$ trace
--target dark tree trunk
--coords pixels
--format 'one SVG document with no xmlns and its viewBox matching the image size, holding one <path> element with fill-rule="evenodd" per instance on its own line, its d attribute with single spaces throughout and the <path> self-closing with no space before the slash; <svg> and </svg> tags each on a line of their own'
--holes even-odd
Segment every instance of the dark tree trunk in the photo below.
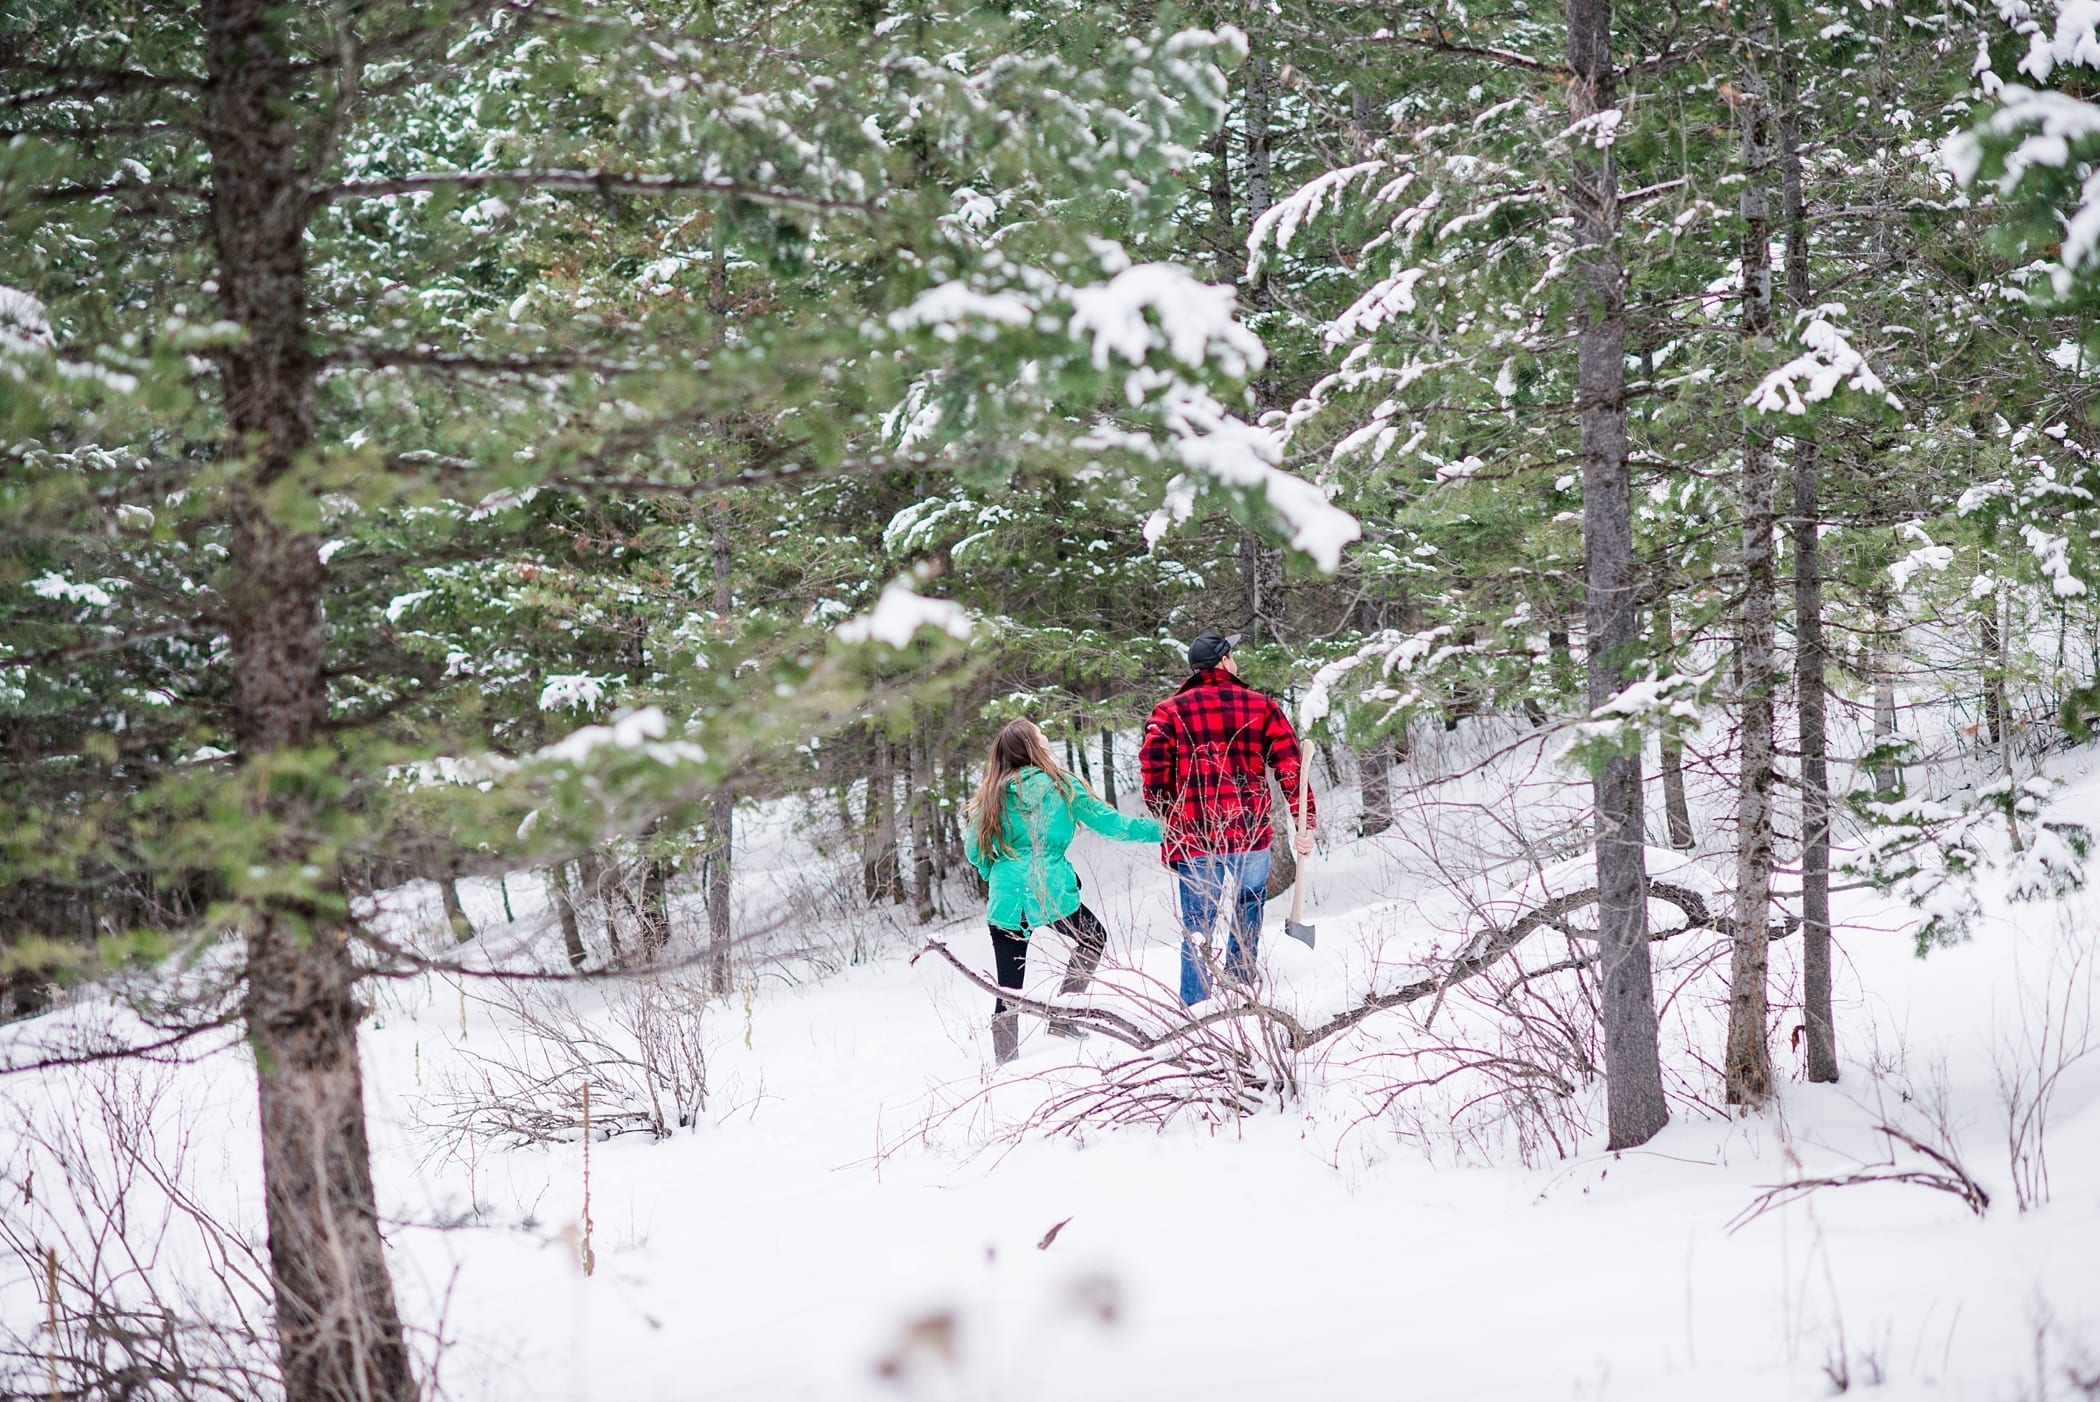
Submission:
<svg viewBox="0 0 2100 1402">
<path fill-rule="evenodd" d="M 719 997 L 731 992 L 733 940 L 731 911 L 735 800 L 726 784 L 712 798 L 707 828 L 706 869 L 706 902 L 709 936 L 707 960 L 710 992 Z M 718 625 L 727 630 L 733 601 L 732 582 L 733 557 L 729 527 L 727 499 L 717 502 L 711 524 L 712 602 Z"/>
<path fill-rule="evenodd" d="M 319 540 L 276 517 L 273 500 L 314 440 L 315 365 L 309 353 L 304 233 L 310 205 L 292 86 L 297 48 L 284 11 L 261 0 L 211 0 L 204 8 L 211 185 L 209 214 L 223 314 L 241 333 L 218 355 L 227 426 L 229 556 L 225 585 L 234 680 L 234 728 L 243 764 L 256 772 L 255 818 L 268 829 L 268 859 L 287 868 L 312 862 L 314 814 L 301 784 L 271 782 L 275 756 L 314 748 L 327 713 Z M 285 1392 L 291 1402 L 409 1402 L 417 1393 L 380 1235 L 364 1117 L 351 931 L 330 903 L 274 894 L 258 901 L 248 939 L 243 1010 L 256 1065 L 268 1249 Z"/>
<path fill-rule="evenodd" d="M 471 923 L 465 914 L 455 878 L 445 877 L 438 882 L 444 916 L 450 933 L 456 944 L 473 939 L 475 932 Z"/>
<path fill-rule="evenodd" d="M 1232 285 L 1237 282 L 1244 268 L 1244 243 L 1236 234 L 1237 226 L 1233 215 L 1230 168 L 1230 134 L 1227 126 L 1222 123 L 1211 139 L 1207 149 L 1212 159 L 1207 193 L 1211 209 L 1212 226 L 1217 254 L 1216 281 Z"/>
<path fill-rule="evenodd" d="M 595 902 L 603 924 L 608 957 L 615 963 L 622 962 L 624 957 L 614 889 L 617 884 L 598 850 L 592 849 L 578 857 L 577 872 L 580 902 Z"/>
<path fill-rule="evenodd" d="M 662 957 L 670 941 L 672 927 L 669 902 L 670 862 L 662 856 L 650 855 L 642 861 L 641 889 L 636 913 L 640 932 L 641 951 L 644 962 L 654 964 Z"/>
<path fill-rule="evenodd" d="M 1689 852 L 1695 844 L 1684 780 L 1682 743 L 1672 735 L 1665 735 L 1660 744 L 1660 769 L 1664 798 L 1666 825 L 1671 848 Z M 1654 614 L 1654 638 L 1659 663 L 1667 664 L 1675 655 L 1674 619 L 1668 591 L 1659 595 Z"/>
<path fill-rule="evenodd" d="M 552 869 L 549 882 L 562 934 L 566 957 L 573 971 L 584 972 L 588 959 L 588 952 L 582 938 L 576 892 L 571 880 L 568 864 L 564 862 Z"/>
<path fill-rule="evenodd" d="M 1993 594 L 1980 616 L 1980 626 L 1983 657 L 1982 673 L 1985 720 L 1988 739 L 1993 748 L 2002 750 L 2006 743 L 2008 732 L 2008 714 L 2005 682 L 2006 672 L 2004 637 L 1999 618 L 2000 600 Z"/>
<path fill-rule="evenodd" d="M 1731 964 L 1729 1020 L 1724 1069 L 1727 1102 L 1759 1106 L 1771 1095 L 1772 1077 L 1768 1039 L 1768 921 L 1774 845 L 1771 800 L 1775 766 L 1774 730 L 1776 575 L 1773 540 L 1776 511 L 1776 467 L 1770 434 L 1753 414 L 1742 439 L 1741 497 L 1743 577 L 1737 652 L 1741 679 L 1740 769 L 1737 814 L 1736 926 Z M 1746 339 L 1761 350 L 1769 344 L 1774 315 L 1770 247 L 1773 229 L 1768 190 L 1772 153 L 1771 113 L 1764 79 L 1753 65 L 1744 72 L 1738 102 L 1745 176 L 1740 202 L 1742 224 L 1740 264 L 1744 290 L 1742 329 Z"/>
<path fill-rule="evenodd" d="M 1869 639 L 1868 663 L 1873 694 L 1873 724 L 1871 744 L 1874 751 L 1883 754 L 1896 743 L 1896 709 L 1894 664 L 1900 647 L 1902 630 L 1892 620 L 1893 604 L 1886 587 L 1877 587 L 1869 596 L 1874 628 Z M 1902 770 L 1894 764 L 1879 760 L 1874 767 L 1872 777 L 1877 799 L 1886 801 L 1898 796 L 1902 783 Z"/>
<path fill-rule="evenodd" d="M 1247 222 L 1249 231 L 1273 206 L 1270 130 L 1273 114 L 1269 64 L 1263 37 L 1257 33 L 1249 37 L 1249 55 L 1245 68 L 1244 138 L 1247 197 Z M 1253 306 L 1265 310 L 1270 306 L 1271 297 L 1267 273 L 1259 273 L 1249 293 Z"/>
<path fill-rule="evenodd" d="M 1360 830 L 1363 836 L 1375 836 L 1393 827 L 1391 778 L 1390 771 L 1394 756 L 1392 740 L 1380 736 L 1359 757 L 1359 771 L 1362 808 Z"/>
<path fill-rule="evenodd" d="M 865 839 L 863 862 L 864 888 L 868 900 L 901 903 L 904 897 L 899 861 L 895 804 L 895 774 L 893 744 L 887 735 L 878 731 L 874 738 L 874 765 L 867 784 Z"/>
<path fill-rule="evenodd" d="M 1550 656 L 1550 672 L 1555 690 L 1564 695 L 1572 695 L 1576 686 L 1576 674 L 1569 628 L 1565 624 L 1549 629 L 1547 636 Z"/>
<path fill-rule="evenodd" d="M 1820 548 L 1820 456 L 1812 425 L 1798 428 L 1794 439 L 1792 544 L 1794 549 L 1795 670 L 1800 758 L 1804 1033 L 1810 1082 L 1835 1083 L 1839 1078 L 1832 1004 L 1830 896 L 1831 799 L 1828 776 L 1826 649 L 1823 634 L 1823 590 Z M 1781 177 L 1786 223 L 1786 277 L 1789 303 L 1798 311 L 1811 306 L 1808 230 L 1800 148 L 1800 113 L 1791 50 L 1781 59 Z"/>
<path fill-rule="evenodd" d="M 1114 731 L 1105 727 L 1100 733 L 1101 772 L 1101 787 L 1103 800 L 1112 808 L 1118 804 L 1116 777 L 1114 745 Z"/>
<path fill-rule="evenodd" d="M 1615 149 L 1576 145 L 1567 192 L 1576 246 L 1571 265 L 1583 300 L 1577 343 L 1585 550 L 1588 699 L 1592 711 L 1612 700 L 1624 686 L 1637 635 L 1631 493 L 1627 459 L 1625 278 L 1617 248 L 1620 226 Z M 1626 1148 L 1650 1140 L 1669 1120 L 1661 1083 L 1647 923 L 1640 758 L 1636 755 L 1609 759 L 1594 779 L 1601 974 L 1610 1148 Z M 1616 106 L 1611 0 L 1572 0 L 1567 9 L 1568 100 L 1571 119 L 1579 122 Z"/>
<path fill-rule="evenodd" d="M 926 740 L 920 734 L 908 743 L 906 787 L 912 851 L 911 893 L 917 924 L 930 924 L 935 917 L 932 813 L 928 800 L 932 794 Z"/>
</svg>

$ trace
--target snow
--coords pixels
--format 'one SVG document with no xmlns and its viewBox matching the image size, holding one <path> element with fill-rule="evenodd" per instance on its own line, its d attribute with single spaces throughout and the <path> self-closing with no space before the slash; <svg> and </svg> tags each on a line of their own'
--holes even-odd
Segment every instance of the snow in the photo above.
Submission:
<svg viewBox="0 0 2100 1402">
<path fill-rule="evenodd" d="M 846 643 L 858 644 L 876 641 L 898 650 L 908 647 L 922 629 L 932 627 L 956 639 L 968 639 L 974 631 L 974 622 L 965 610 L 953 601 L 920 596 L 909 574 L 895 579 L 884 588 L 872 610 L 838 624 L 833 632 Z"/>
<path fill-rule="evenodd" d="M 73 582 L 56 573 L 48 572 L 28 582 L 27 587 L 40 598 L 84 604 L 96 608 L 109 608 L 113 602 L 111 594 L 99 584 L 88 582 Z"/>
<path fill-rule="evenodd" d="M 1614 108 L 1594 113 L 1565 128 L 1560 134 L 1560 139 L 1565 140 L 1572 137 L 1581 138 L 1596 149 L 1606 149 L 1614 144 L 1624 116 L 1622 109 Z"/>
<path fill-rule="evenodd" d="M 663 741 L 668 731 L 668 720 L 661 708 L 650 706 L 618 713 L 609 724 L 585 726 L 535 752 L 532 758 L 542 762 L 581 766 L 602 750 L 609 749 L 640 752 L 662 763 L 703 762 L 706 754 L 688 741 Z"/>
<path fill-rule="evenodd" d="M 2049 578 L 2052 593 L 2058 598 L 2071 598 L 2087 594 L 2087 585 L 2075 575 L 2068 559 L 2069 537 L 2051 534 L 2031 524 L 2021 526 L 2021 535 L 2034 554 L 2045 576 Z"/>
<path fill-rule="evenodd" d="M 15 288 L 0 283 L 0 354 L 21 356 L 41 353 L 52 349 L 55 341 L 46 309 L 36 297 Z"/>
<path fill-rule="evenodd" d="M 1323 173 L 1272 206 L 1255 221 L 1247 240 L 1248 276 L 1260 273 L 1268 247 L 1272 244 L 1277 251 L 1287 251 L 1300 228 L 1330 207 L 1339 209 L 1350 185 L 1390 168 L 1385 160 L 1370 160 Z"/>
<path fill-rule="evenodd" d="M 1827 304 L 1802 314 L 1798 337 L 1806 352 L 1769 373 L 1743 403 L 1765 414 L 1805 415 L 1809 405 L 1831 399 L 1840 389 L 1882 398 L 1891 408 L 1901 409 L 1901 403 L 1851 344 L 1835 322 L 1847 312 L 1843 304 Z"/>
<path fill-rule="evenodd" d="M 1169 480 L 1161 506 L 1148 518 L 1143 534 L 1148 546 L 1156 545 L 1173 525 L 1192 516 L 1201 478 L 1235 489 L 1259 492 L 1283 529 L 1291 547 L 1308 555 L 1322 571 L 1332 574 L 1339 566 L 1342 550 L 1361 536 L 1361 526 L 1352 515 L 1332 505 L 1321 486 L 1279 468 L 1283 447 L 1275 432 L 1232 416 L 1209 395 L 1181 384 L 1164 400 L 1173 454 L 1187 471 Z"/>
<path fill-rule="evenodd" d="M 929 932 L 980 968 L 988 959 L 977 915 L 884 936 L 859 964 L 758 981 L 699 1013 L 711 1093 L 697 1124 L 659 1141 L 634 1134 L 590 1146 L 595 1275 L 581 1273 L 582 1146 L 448 1148 L 426 1125 L 449 1079 L 518 1036 L 486 985 L 431 978 L 382 985 L 361 1036 L 378 1187 L 403 1308 L 420 1331 L 444 1323 L 447 1394 L 477 1402 L 686 1402 L 699 1399 L 1082 1398 L 1104 1402 L 1261 1402 L 1281 1396 L 1748 1401 L 1829 1396 L 1826 1367 L 1847 1368 L 1893 1402 L 2032 1395 L 2039 1338 L 2051 1376 L 2100 1341 L 2100 1065 L 2067 1071 L 2049 1125 L 2053 1202 L 2022 1215 L 2014 1204 L 1994 1080 L 2050 992 L 2066 995 L 2064 952 L 2089 943 L 2098 905 L 2011 906 L 1990 890 L 1978 938 L 1919 961 L 1908 950 L 1916 914 L 1854 889 L 1837 895 L 1840 1085 L 1806 1085 L 1785 1036 L 1799 940 L 1774 945 L 1782 1093 L 1772 1113 L 1742 1120 L 1676 1103 L 1673 1124 L 1643 1149 L 1612 1155 L 1591 1137 L 1532 1161 L 1459 1142 L 1433 1107 L 1422 1124 L 1363 1114 L 1347 1085 L 1364 1056 L 1456 1034 L 1454 1015 L 1380 1014 L 1366 1039 L 1323 1064 L 1305 1101 L 1239 1123 L 1008 1142 L 996 1130 L 1115 1048 L 1054 1043 L 1030 1023 L 1019 1063 L 989 1069 L 985 998 L 936 960 L 903 957 Z M 1437 896 L 1406 836 L 1330 842 L 1310 872 L 1316 951 L 1283 939 L 1272 909 L 1262 959 L 1276 997 L 1306 1016 L 1389 981 L 1392 960 L 1587 880 L 1580 858 L 1449 901 Z M 1090 898 L 1111 926 L 1109 1001 L 1172 975 L 1176 938 L 1169 883 L 1148 852 L 1084 836 L 1075 850 Z M 1994 1204 L 1979 1220 L 1948 1195 L 1906 1185 L 1829 1189 L 1743 1224 L 1740 1216 L 1762 1186 L 1880 1163 L 1882 1119 L 1914 1128 L 1941 1097 Z M 252 1221 L 259 1207 L 251 1065 L 237 1042 L 178 1076 L 204 1202 Z M 789 878 L 826 861 L 779 809 L 743 822 L 737 856 L 743 919 L 766 919 Z M 494 880 L 460 883 L 486 958 L 560 949 L 543 882 L 513 872 L 507 924 Z M 1648 852 L 1654 874 L 1711 895 L 1723 889 L 1726 854 Z M 78 1071 L 5 1086 L 24 1114 L 67 1113 Z M 1458 750 L 1439 768 L 1427 740 L 1400 773 L 1415 797 L 1475 762 Z M 2051 813 L 2100 823 L 2091 754 Z M 441 919 L 428 884 L 389 894 L 391 917 L 429 930 Z M 39 1317 L 33 1281 L 0 1273 L 0 1300 L 15 1319 Z M 1048 933 L 1036 941 L 1031 988 L 1053 991 L 1064 951 Z M 578 989 L 581 1014 L 605 1029 L 623 994 Z M 12 1047 L 94 1014 L 76 1011 L 4 1030 Z M 1717 1001 L 1697 1013 L 1714 1054 L 1724 1014 Z"/>
<path fill-rule="evenodd" d="M 608 676 L 595 676 L 588 674 L 566 674 L 547 677 L 538 700 L 538 707 L 542 712 L 569 709 L 593 709 L 604 700 L 609 686 L 619 679 Z"/>
<path fill-rule="evenodd" d="M 1950 547 L 1928 544 L 1912 550 L 1899 560 L 1889 566 L 1889 572 L 1896 588 L 1900 592 L 1908 588 L 1911 581 L 1922 568 L 1937 572 L 1944 571 L 1954 560 L 1954 550 Z"/>
<path fill-rule="evenodd" d="M 2048 81 L 2056 67 L 2069 65 L 2100 69 L 2100 0 L 2067 0 L 2058 9 L 2056 26 L 2052 33 L 2037 26 L 2029 34 L 2029 51 L 2018 65 L 2020 71 L 2042 82 Z"/>
<path fill-rule="evenodd" d="M 1132 365 L 1144 365 L 1155 347 L 1163 347 L 1182 365 L 1198 369 L 1211 362 L 1232 378 L 1242 378 L 1262 367 L 1267 355 L 1258 337 L 1238 322 L 1235 314 L 1236 294 L 1232 287 L 1203 283 L 1179 265 L 1147 262 L 1122 269 L 1101 285 L 1071 288 L 1068 295 L 1073 310 L 1068 325 L 1074 338 L 1090 339 L 1094 366 L 1105 369 L 1115 356 Z"/>
<path fill-rule="evenodd" d="M 1015 293 L 983 293 L 959 281 L 948 281 L 919 294 L 911 303 L 889 315 L 890 326 L 900 331 L 931 327 L 937 336 L 950 340 L 958 338 L 958 325 L 974 320 L 998 326 L 1025 327 L 1033 321 L 1035 308 Z"/>
<path fill-rule="evenodd" d="M 1329 326 L 1323 338 L 1330 348 L 1337 347 L 1354 337 L 1368 336 L 1394 317 L 1414 312 L 1416 305 L 1414 287 L 1429 271 L 1425 268 L 1396 266 L 1390 274 L 1365 292 Z"/>
</svg>

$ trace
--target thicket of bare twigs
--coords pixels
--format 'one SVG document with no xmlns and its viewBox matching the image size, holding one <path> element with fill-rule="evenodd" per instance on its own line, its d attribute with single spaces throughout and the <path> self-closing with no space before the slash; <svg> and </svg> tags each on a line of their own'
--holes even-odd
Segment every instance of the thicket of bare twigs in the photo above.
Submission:
<svg viewBox="0 0 2100 1402">
<path fill-rule="evenodd" d="M 612 985 L 601 1017 L 589 1015 L 574 990 L 558 985 L 499 985 L 479 996 L 494 1015 L 498 1040 L 493 1050 L 462 1047 L 427 1103 L 426 1120 L 448 1145 L 484 1138 L 519 1145 L 571 1140 L 583 1132 L 587 1085 L 591 1131 L 601 1137 L 640 1132 L 659 1139 L 696 1124 L 707 1098 L 706 1055 L 701 1033 L 707 994 L 703 983 L 679 974 L 646 974 Z"/>
<path fill-rule="evenodd" d="M 127 1402 L 259 1402 L 282 1394 L 266 1251 L 255 1232 L 225 1218 L 199 1189 L 212 1170 L 203 1163 L 196 1112 L 175 1093 L 173 1072 L 161 1066 L 119 1062 L 81 1069 L 41 1101 L 25 1082 L 12 1085 L 7 1104 L 16 1121 L 10 1159 L 0 1167 L 0 1250 L 6 1256 L 5 1310 L 0 1312 L 0 1396 Z"/>
</svg>

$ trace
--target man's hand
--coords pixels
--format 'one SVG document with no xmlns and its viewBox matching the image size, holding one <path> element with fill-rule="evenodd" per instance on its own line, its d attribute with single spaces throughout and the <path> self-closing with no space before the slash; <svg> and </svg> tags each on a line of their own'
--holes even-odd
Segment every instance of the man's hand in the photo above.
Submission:
<svg viewBox="0 0 2100 1402">
<path fill-rule="evenodd" d="M 1311 856 L 1314 850 L 1314 842 L 1315 834 L 1311 828 L 1302 828 L 1295 833 L 1293 846 L 1296 854 L 1299 858 L 1306 858 Z"/>
</svg>

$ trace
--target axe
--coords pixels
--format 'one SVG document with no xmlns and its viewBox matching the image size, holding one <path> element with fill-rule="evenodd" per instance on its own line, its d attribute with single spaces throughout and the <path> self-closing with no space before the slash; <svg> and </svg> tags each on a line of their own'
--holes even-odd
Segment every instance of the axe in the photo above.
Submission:
<svg viewBox="0 0 2100 1402">
<path fill-rule="evenodd" d="M 1315 947 L 1316 929 L 1313 925 L 1302 923 L 1304 894 L 1308 878 L 1310 857 L 1300 857 L 1298 861 L 1297 878 L 1293 884 L 1293 896 L 1291 910 L 1285 925 L 1285 933 L 1310 948 Z M 1300 780 L 1300 796 L 1294 832 L 1301 837 L 1304 832 L 1309 794 L 1309 775 L 1301 759 Z"/>
</svg>

